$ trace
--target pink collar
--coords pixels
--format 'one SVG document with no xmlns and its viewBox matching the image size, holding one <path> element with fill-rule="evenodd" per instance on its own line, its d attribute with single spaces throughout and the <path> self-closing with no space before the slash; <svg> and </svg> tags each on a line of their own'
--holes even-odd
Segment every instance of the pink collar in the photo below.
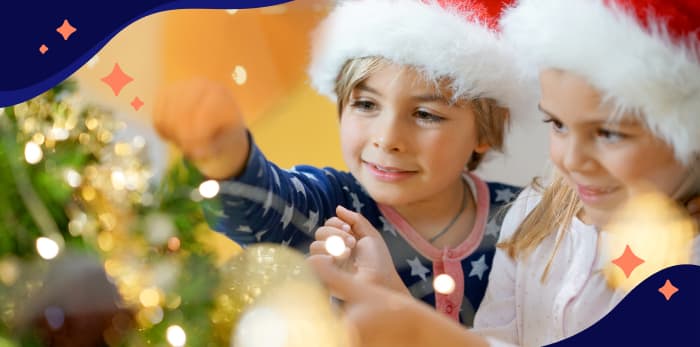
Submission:
<svg viewBox="0 0 700 347">
<path fill-rule="evenodd" d="M 419 235 L 397 211 L 389 206 L 378 204 L 380 211 L 398 231 L 401 236 L 418 252 L 433 262 L 433 279 L 441 274 L 447 274 L 452 277 L 455 282 L 455 287 L 452 293 L 446 295 L 435 292 L 436 310 L 444 313 L 453 319 L 459 322 L 459 315 L 464 295 L 464 275 L 461 260 L 473 253 L 482 241 L 490 207 L 490 199 L 487 184 L 471 173 L 467 171 L 465 179 L 471 180 L 476 188 L 476 217 L 472 231 L 466 239 L 459 245 L 451 250 L 446 248 L 440 249 L 435 247 Z"/>
<path fill-rule="evenodd" d="M 415 231 L 410 225 L 394 208 L 382 204 L 378 204 L 380 211 L 397 230 L 410 245 L 425 257 L 433 261 L 447 258 L 456 260 L 460 260 L 471 254 L 480 244 L 484 234 L 490 206 L 490 200 L 488 188 L 485 182 L 472 173 L 467 172 L 465 178 L 471 180 L 476 188 L 476 218 L 471 233 L 463 242 L 453 249 L 444 249 L 436 248 Z"/>
</svg>

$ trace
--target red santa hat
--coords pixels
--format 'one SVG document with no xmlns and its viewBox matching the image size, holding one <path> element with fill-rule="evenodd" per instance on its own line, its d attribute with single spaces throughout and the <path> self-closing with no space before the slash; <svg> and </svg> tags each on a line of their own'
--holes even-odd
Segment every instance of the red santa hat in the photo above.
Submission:
<svg viewBox="0 0 700 347">
<path fill-rule="evenodd" d="M 533 72 L 545 68 L 558 68 L 576 73 L 584 77 L 601 92 L 604 99 L 612 101 L 619 112 L 634 111 L 655 134 L 673 146 L 677 159 L 687 163 L 693 160 L 700 151 L 700 0 L 521 0 L 515 7 L 507 10 L 501 21 L 504 38 L 515 47 L 518 57 L 531 64 Z"/>
<path fill-rule="evenodd" d="M 488 97 L 511 109 L 511 115 L 524 104 L 535 104 L 531 94 L 532 86 L 524 87 L 519 80 L 512 51 L 501 41 L 497 29 L 498 17 L 509 1 L 503 0 L 440 1 L 400 0 L 342 0 L 320 25 L 315 33 L 309 70 L 312 85 L 320 93 L 336 101 L 334 87 L 340 71 L 348 60 L 365 57 L 378 56 L 399 64 L 416 67 L 430 80 L 446 77 L 453 79 L 452 87 L 455 97 L 468 98 Z"/>
</svg>

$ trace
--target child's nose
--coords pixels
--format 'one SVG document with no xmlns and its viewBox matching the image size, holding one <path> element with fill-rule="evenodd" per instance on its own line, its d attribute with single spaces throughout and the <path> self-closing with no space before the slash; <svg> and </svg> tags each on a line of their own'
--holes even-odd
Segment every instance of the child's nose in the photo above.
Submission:
<svg viewBox="0 0 700 347">
<path fill-rule="evenodd" d="M 401 131 L 400 126 L 395 119 L 386 119 L 375 124 L 374 134 L 372 142 L 373 146 L 382 150 L 389 152 L 399 152 L 404 150 L 404 137 Z"/>
<path fill-rule="evenodd" d="M 563 163 L 568 171 L 578 171 L 578 172 L 590 170 L 593 160 L 592 156 L 588 153 L 588 149 L 587 144 L 575 141 L 570 141 L 567 145 L 566 150 L 564 154 Z"/>
</svg>

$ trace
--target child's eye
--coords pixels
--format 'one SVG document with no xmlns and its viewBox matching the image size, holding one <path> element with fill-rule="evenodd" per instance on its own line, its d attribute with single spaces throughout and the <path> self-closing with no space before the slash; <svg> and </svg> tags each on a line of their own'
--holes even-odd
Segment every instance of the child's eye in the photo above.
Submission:
<svg viewBox="0 0 700 347">
<path fill-rule="evenodd" d="M 376 109 L 376 105 L 374 102 L 366 100 L 353 100 L 351 104 L 351 107 L 357 109 L 361 111 L 371 111 Z"/>
<path fill-rule="evenodd" d="M 414 114 L 417 119 L 421 122 L 426 123 L 437 123 L 441 122 L 445 120 L 445 118 L 441 117 L 425 111 L 419 110 Z"/>
<path fill-rule="evenodd" d="M 628 137 L 624 134 L 619 132 L 602 128 L 597 130 L 597 136 L 606 142 L 611 143 L 616 143 Z"/>
<path fill-rule="evenodd" d="M 546 118 L 542 121 L 545 123 L 551 123 L 551 126 L 554 131 L 560 133 L 564 132 L 566 130 L 564 125 L 563 124 L 563 123 L 558 120 L 551 118 Z"/>
</svg>

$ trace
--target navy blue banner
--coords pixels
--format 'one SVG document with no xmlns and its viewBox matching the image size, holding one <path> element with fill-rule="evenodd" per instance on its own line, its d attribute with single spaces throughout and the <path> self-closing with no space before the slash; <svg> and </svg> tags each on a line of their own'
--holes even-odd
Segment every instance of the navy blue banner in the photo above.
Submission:
<svg viewBox="0 0 700 347">
<path fill-rule="evenodd" d="M 112 1 L 77 1 L 65 0 L 61 1 L 3 0 L 0 4 L 0 73 L 0 107 L 12 105 L 29 99 L 51 88 L 71 75 L 91 58 L 118 33 L 134 21 L 154 13 L 168 10 L 189 8 L 210 9 L 239 9 L 270 6 L 287 2 L 291 0 L 184 0 L 174 1 L 162 0 Z"/>
<path fill-rule="evenodd" d="M 588 329 L 570 338 L 551 345 L 553 347 L 600 346 L 700 346 L 700 266 L 690 265 L 679 265 L 662 270 L 648 278 L 635 288 L 604 318 Z"/>
</svg>

